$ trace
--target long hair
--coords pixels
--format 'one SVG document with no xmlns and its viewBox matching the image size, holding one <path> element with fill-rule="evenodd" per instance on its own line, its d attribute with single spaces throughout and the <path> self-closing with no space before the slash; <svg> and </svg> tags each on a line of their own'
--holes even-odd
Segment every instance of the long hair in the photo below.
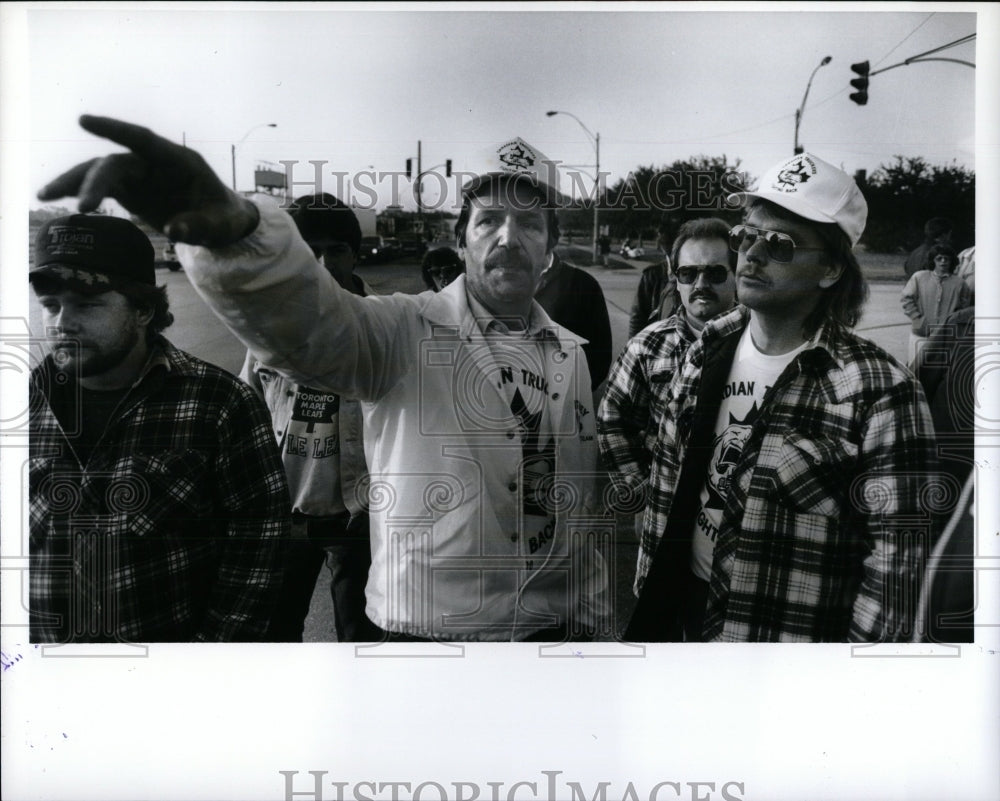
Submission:
<svg viewBox="0 0 1000 801">
<path fill-rule="evenodd" d="M 809 220 L 794 214 L 771 202 L 760 198 L 753 198 L 745 210 L 745 215 L 749 215 L 757 207 L 766 208 L 769 213 L 782 219 L 808 225 L 815 230 L 825 245 L 825 255 L 829 264 L 842 266 L 841 274 L 834 285 L 823 289 L 815 307 L 805 319 L 803 325 L 803 335 L 810 340 L 824 324 L 828 324 L 834 337 L 853 329 L 858 323 L 869 294 L 868 286 L 847 234 L 835 223 L 826 223 Z"/>
<path fill-rule="evenodd" d="M 928 252 L 927 258 L 932 270 L 934 269 L 934 263 L 936 256 L 941 255 L 947 256 L 949 260 L 949 273 L 954 273 L 958 263 L 958 257 L 954 249 L 949 245 L 940 243 L 931 247 Z"/>
</svg>

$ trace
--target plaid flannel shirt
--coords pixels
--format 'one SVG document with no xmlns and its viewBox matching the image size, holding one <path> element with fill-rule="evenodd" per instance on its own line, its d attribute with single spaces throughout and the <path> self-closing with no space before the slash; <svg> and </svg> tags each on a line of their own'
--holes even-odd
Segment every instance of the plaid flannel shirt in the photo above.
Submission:
<svg viewBox="0 0 1000 801">
<path fill-rule="evenodd" d="M 688 348 L 696 338 L 682 309 L 678 314 L 650 325 L 630 339 L 611 372 L 598 412 L 597 423 L 598 441 L 604 462 L 621 497 L 629 493 L 639 499 L 644 498 L 648 482 L 653 450 L 670 382 Z"/>
<path fill-rule="evenodd" d="M 30 376 L 30 633 L 32 642 L 252 641 L 262 639 L 280 586 L 283 554 L 290 531 L 290 505 L 285 477 L 264 403 L 242 381 L 159 340 L 141 376 L 119 406 L 85 466 L 81 465 L 48 402 L 54 382 L 66 383 L 49 356 Z"/>
<path fill-rule="evenodd" d="M 909 639 L 926 550 L 930 516 L 927 489 L 942 478 L 935 472 L 934 433 L 924 393 L 913 375 L 877 346 L 846 331 L 838 336 L 823 328 L 805 350 L 796 356 L 769 391 L 732 475 L 715 550 L 703 635 L 708 641 L 893 641 Z M 748 309 L 741 307 L 707 324 L 700 339 L 689 349 L 670 386 L 656 446 L 637 570 L 637 589 L 647 573 L 660 536 L 665 531 L 694 416 L 702 371 L 727 338 L 739 337 L 749 321 Z M 727 362 L 714 369 L 730 369 Z"/>
</svg>

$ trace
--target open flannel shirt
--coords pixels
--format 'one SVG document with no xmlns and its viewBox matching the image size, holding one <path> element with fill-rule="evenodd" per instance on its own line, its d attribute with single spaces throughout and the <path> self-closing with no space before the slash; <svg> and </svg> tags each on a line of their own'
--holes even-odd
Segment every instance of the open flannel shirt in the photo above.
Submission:
<svg viewBox="0 0 1000 801">
<path fill-rule="evenodd" d="M 119 405 L 85 466 L 81 465 L 49 404 L 50 393 L 68 382 L 55 368 L 51 355 L 31 373 L 30 390 L 30 633 L 32 642 L 252 641 L 262 639 L 280 586 L 283 556 L 290 530 L 290 504 L 285 476 L 264 403 L 237 378 L 178 349 L 160 336 L 143 373 Z"/>
<path fill-rule="evenodd" d="M 921 505 L 929 482 L 936 481 L 933 428 L 924 393 L 912 374 L 877 346 L 850 333 L 822 328 L 806 349 L 797 355 L 768 392 L 732 476 L 715 549 L 703 634 L 705 641 L 893 641 L 909 639 L 926 549 L 929 512 Z M 668 521 L 694 420 L 700 384 L 709 384 L 709 370 L 729 372 L 736 343 L 749 321 L 749 310 L 740 307 L 706 324 L 701 337 L 689 348 L 669 388 L 654 455 L 637 570 L 637 589 L 641 587 Z M 668 535 L 685 545 L 689 559 L 691 528 Z"/>
<path fill-rule="evenodd" d="M 622 490 L 644 494 L 651 466 L 652 454 L 670 382 L 688 348 L 697 336 L 688 323 L 683 307 L 678 314 L 650 325 L 631 338 L 612 369 L 598 412 L 597 422 L 598 440 L 604 462 L 616 484 Z"/>
</svg>

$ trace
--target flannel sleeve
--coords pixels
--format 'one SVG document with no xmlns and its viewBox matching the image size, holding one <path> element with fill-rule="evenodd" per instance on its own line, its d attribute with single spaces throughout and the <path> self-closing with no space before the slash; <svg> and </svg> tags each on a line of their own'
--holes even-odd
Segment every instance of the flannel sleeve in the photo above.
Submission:
<svg viewBox="0 0 1000 801">
<path fill-rule="evenodd" d="M 217 428 L 220 446 L 214 472 L 218 483 L 217 513 L 226 517 L 224 541 L 220 543 L 220 557 L 217 577 L 205 619 L 195 637 L 196 641 L 258 641 L 262 639 L 281 588 L 285 551 L 291 528 L 291 506 L 285 474 L 264 403 L 247 387 L 236 384 L 234 399 L 220 416 Z"/>
<path fill-rule="evenodd" d="M 921 386 L 912 377 L 898 383 L 873 404 L 869 412 L 862 445 L 862 464 L 858 482 L 852 489 L 852 496 L 865 521 L 863 575 L 853 608 L 848 640 L 855 642 L 884 642 L 905 641 L 911 637 L 917 599 L 929 542 L 915 520 L 928 517 L 935 494 L 949 491 L 936 483 L 943 479 L 936 473 L 935 438 L 929 410 Z"/>
<path fill-rule="evenodd" d="M 597 415 L 599 449 L 613 482 L 620 489 L 628 488 L 631 492 L 643 494 L 648 483 L 651 464 L 651 453 L 646 447 L 646 436 L 652 400 L 644 358 L 645 340 L 641 335 L 630 340 L 612 370 Z"/>
</svg>

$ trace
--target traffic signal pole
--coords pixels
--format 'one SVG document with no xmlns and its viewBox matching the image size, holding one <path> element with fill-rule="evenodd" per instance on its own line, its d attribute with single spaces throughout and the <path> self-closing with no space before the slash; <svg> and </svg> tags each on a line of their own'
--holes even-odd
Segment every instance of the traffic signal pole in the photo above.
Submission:
<svg viewBox="0 0 1000 801">
<path fill-rule="evenodd" d="M 976 69 L 976 65 L 971 62 L 959 59 L 940 57 L 929 57 L 936 53 L 976 39 L 976 34 L 971 34 L 957 40 L 909 58 L 903 61 L 871 72 L 868 60 L 850 65 L 852 70 L 860 77 L 851 80 L 850 84 L 857 90 L 849 96 L 852 101 L 859 105 L 867 105 L 869 78 L 892 69 L 916 63 L 939 61 L 955 63 Z"/>
</svg>

